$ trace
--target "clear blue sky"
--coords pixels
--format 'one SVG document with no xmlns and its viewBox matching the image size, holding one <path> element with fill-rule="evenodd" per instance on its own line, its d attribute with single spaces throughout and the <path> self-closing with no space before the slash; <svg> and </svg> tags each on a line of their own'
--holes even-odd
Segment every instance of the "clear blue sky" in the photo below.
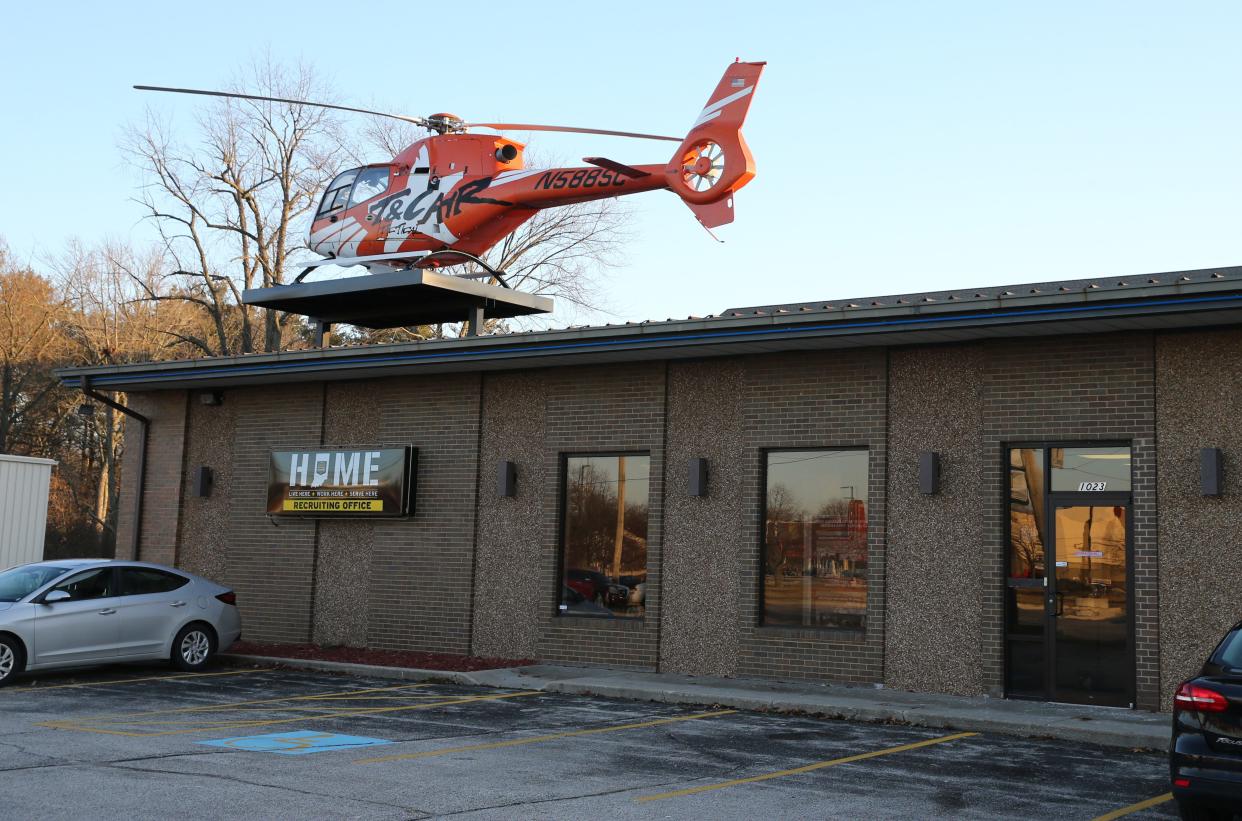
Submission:
<svg viewBox="0 0 1242 821">
<path fill-rule="evenodd" d="M 609 294 L 620 319 L 680 317 L 738 306 L 1100 275 L 1121 275 L 1242 263 L 1242 93 L 1242 5 L 1235 2 L 884 2 L 616 3 L 392 4 L 308 2 L 100 3 L 15 3 L 5 7 L 0 152 L 5 166 L 0 231 L 18 256 L 38 262 L 74 235 L 90 243 L 108 236 L 145 242 L 150 236 L 130 198 L 136 187 L 115 146 L 124 124 L 140 119 L 145 108 L 192 111 L 197 100 L 132 92 L 132 83 L 219 87 L 246 61 L 268 49 L 278 59 L 311 61 L 347 100 L 419 115 L 444 110 L 466 116 L 683 134 L 732 58 L 769 61 L 746 126 L 759 175 L 737 198 L 738 220 L 712 242 L 680 201 L 663 191 L 634 197 L 634 235 L 626 266 L 614 273 Z M 671 144 L 565 135 L 535 135 L 531 148 L 570 159 L 596 153 L 627 162 L 663 162 Z"/>
</svg>

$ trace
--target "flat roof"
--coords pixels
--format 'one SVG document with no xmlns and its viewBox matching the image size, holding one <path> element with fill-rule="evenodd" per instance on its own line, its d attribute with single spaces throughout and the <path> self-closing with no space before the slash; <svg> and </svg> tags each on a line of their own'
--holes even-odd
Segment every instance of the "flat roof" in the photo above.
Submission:
<svg viewBox="0 0 1242 821">
<path fill-rule="evenodd" d="M 66 384 L 108 390 L 146 390 L 225 387 L 282 382 L 362 379 L 393 375 L 498 370 L 859 347 L 949 343 L 991 338 L 1242 325 L 1242 266 L 1126 276 L 733 309 L 718 316 L 489 335 L 398 344 L 315 349 L 225 357 L 63 369 L 56 372 Z"/>
</svg>

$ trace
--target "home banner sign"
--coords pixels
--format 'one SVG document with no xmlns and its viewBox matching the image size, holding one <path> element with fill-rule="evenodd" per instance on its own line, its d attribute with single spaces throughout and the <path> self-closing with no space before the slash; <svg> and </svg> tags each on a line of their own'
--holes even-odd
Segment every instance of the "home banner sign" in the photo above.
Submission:
<svg viewBox="0 0 1242 821">
<path fill-rule="evenodd" d="M 312 517 L 390 517 L 408 515 L 412 467 L 416 451 L 410 447 L 373 449 L 323 449 L 308 451 L 272 451 L 270 460 L 266 511 L 270 515 Z"/>
</svg>

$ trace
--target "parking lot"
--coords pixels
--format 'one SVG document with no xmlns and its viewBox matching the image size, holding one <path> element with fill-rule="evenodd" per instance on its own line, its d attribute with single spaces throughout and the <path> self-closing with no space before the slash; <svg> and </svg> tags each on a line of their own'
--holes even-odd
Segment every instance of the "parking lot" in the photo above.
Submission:
<svg viewBox="0 0 1242 821">
<path fill-rule="evenodd" d="M 4 817 L 17 818 L 504 818 L 980 818 L 1175 818 L 1171 801 L 1133 809 L 1168 792 L 1165 755 L 992 735 L 732 711 L 717 707 L 692 708 L 514 690 L 493 690 L 290 671 L 219 668 L 204 674 L 179 674 L 166 667 L 117 667 L 23 679 L 0 693 L 0 789 Z"/>
</svg>

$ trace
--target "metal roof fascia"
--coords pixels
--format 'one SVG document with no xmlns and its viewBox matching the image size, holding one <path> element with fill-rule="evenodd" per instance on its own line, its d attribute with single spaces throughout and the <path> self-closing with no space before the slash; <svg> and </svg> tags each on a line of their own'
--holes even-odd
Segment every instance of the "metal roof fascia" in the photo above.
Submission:
<svg viewBox="0 0 1242 821">
<path fill-rule="evenodd" d="M 1166 314 L 1182 312 L 1193 304 L 1197 311 L 1210 310 L 1229 303 L 1242 303 L 1242 294 L 1218 295 L 1169 300 L 1127 301 L 1110 305 L 1077 305 L 988 313 L 970 313 L 953 316 L 909 316 L 898 319 L 875 319 L 846 322 L 781 324 L 777 326 L 706 330 L 680 334 L 627 333 L 619 337 L 590 338 L 598 334 L 579 334 L 572 340 L 559 333 L 559 344 L 506 344 L 498 346 L 454 346 L 443 350 L 370 352 L 361 354 L 355 349 L 343 349 L 350 357 L 317 357 L 272 355 L 228 363 L 217 360 L 160 363 L 154 367 L 120 366 L 109 369 L 75 369 L 57 372 L 70 385 L 86 374 L 97 388 L 118 387 L 166 379 L 207 385 L 253 373 L 297 372 L 303 380 L 323 376 L 346 378 L 347 373 L 442 363 L 450 360 L 503 362 L 517 359 L 536 360 L 572 353 L 576 358 L 592 349 L 609 349 L 618 353 L 639 349 L 655 351 L 683 348 L 723 347 L 777 335 L 785 340 L 810 337 L 873 336 L 896 330 L 911 331 L 921 326 L 931 330 L 946 327 L 967 329 L 956 323 L 969 322 L 976 328 L 1024 324 L 1011 321 L 1020 317 L 1025 323 L 1057 321 L 1059 317 L 1083 320 L 1127 309 L 1142 314 Z"/>
<path fill-rule="evenodd" d="M 1045 306 L 1092 302 L 1117 302 L 1119 291 L 1102 289 L 1056 294 L 1025 294 L 967 303 L 945 301 L 925 304 L 843 307 L 825 311 L 770 313 L 747 317 L 729 317 L 599 326 L 502 335 L 432 340 L 381 346 L 361 355 L 358 347 L 259 354 L 108 366 L 58 369 L 55 373 L 63 379 L 73 380 L 82 375 L 118 375 L 125 372 L 150 372 L 173 369 L 230 367 L 241 362 L 252 364 L 291 361 L 313 361 L 376 356 L 381 348 L 392 355 L 444 346 L 458 348 L 496 348 L 536 344 L 546 341 L 627 335 L 643 336 L 672 334 L 709 329 L 737 329 L 742 322 L 744 327 L 794 324 L 807 325 L 818 322 L 860 321 L 864 317 L 880 318 L 944 313 L 994 315 L 999 310 L 1012 310 L 1025 306 Z M 1219 292 L 1223 283 L 1218 280 L 1126 289 L 1126 302 L 1138 302 L 1135 297 L 1173 296 L 1204 292 Z"/>
</svg>

